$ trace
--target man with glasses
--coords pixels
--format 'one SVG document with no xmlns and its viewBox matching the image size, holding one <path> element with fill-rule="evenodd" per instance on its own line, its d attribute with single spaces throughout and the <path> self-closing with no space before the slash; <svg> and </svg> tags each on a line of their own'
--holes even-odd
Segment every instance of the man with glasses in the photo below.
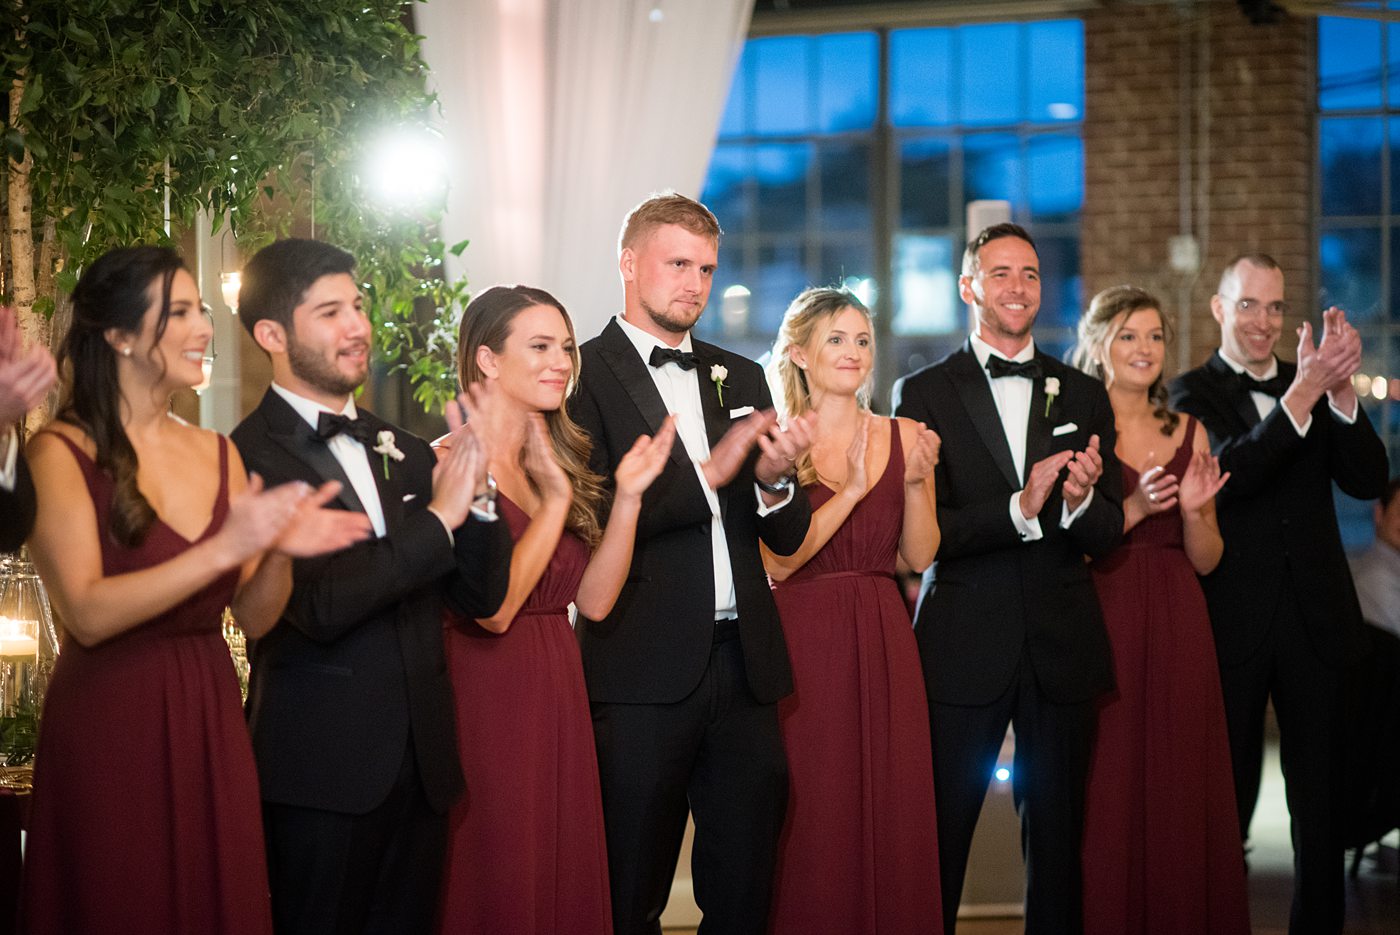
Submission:
<svg viewBox="0 0 1400 935">
<path fill-rule="evenodd" d="M 1280 752 L 1293 831 L 1296 876 L 1290 926 L 1292 935 L 1342 932 L 1345 911 L 1341 789 L 1341 705 L 1344 664 L 1357 646 L 1361 616 L 1340 540 L 1331 482 L 1353 497 L 1372 500 L 1383 491 L 1388 473 L 1385 450 L 1360 405 L 1350 380 L 1362 361 L 1360 336 L 1335 306 L 1322 313 L 1322 334 L 1316 342 L 1307 320 L 1298 329 L 1297 364 L 1280 361 L 1273 353 L 1289 313 L 1281 268 L 1265 254 L 1240 255 L 1226 266 L 1210 308 L 1222 331 L 1219 349 L 1202 365 L 1171 382 L 1171 405 L 1200 419 L 1229 479 L 1216 501 L 1226 551 L 1218 567 L 1203 579 L 1214 631 L 1227 719 L 1242 839 L 1247 837 L 1260 785 L 1266 703 L 1272 699 L 1281 737 Z"/>
</svg>

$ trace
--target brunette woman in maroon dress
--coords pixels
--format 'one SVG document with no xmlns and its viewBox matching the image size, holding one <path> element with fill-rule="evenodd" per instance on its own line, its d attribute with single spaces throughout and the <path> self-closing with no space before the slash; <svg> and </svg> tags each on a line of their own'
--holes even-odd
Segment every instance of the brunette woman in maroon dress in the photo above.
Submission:
<svg viewBox="0 0 1400 935">
<path fill-rule="evenodd" d="M 770 930 L 775 935 L 907 935 L 937 932 L 942 922 L 927 702 L 911 620 L 894 575 L 898 556 L 917 572 L 931 564 L 939 543 L 933 476 L 940 441 L 935 433 L 908 419 L 877 419 L 867 408 L 874 347 L 868 312 L 858 298 L 845 290 L 809 289 L 794 300 L 785 314 L 772 356 L 787 417 L 816 412 L 813 448 L 798 464 L 798 476 L 809 494 L 814 514 L 806 540 L 792 557 L 765 553 L 792 665 L 795 692 L 780 703 L 780 720 L 789 766 L 791 795 L 780 850 Z"/>
<path fill-rule="evenodd" d="M 71 377 L 58 416 L 29 446 L 39 510 L 30 543 L 33 558 L 64 624 L 63 645 L 48 689 L 40 733 L 23 886 L 21 930 L 30 933 L 270 933 L 271 922 L 257 776 L 233 664 L 220 630 L 226 605 L 252 639 L 274 624 L 291 590 L 290 557 L 339 549 L 370 534 L 365 516 L 319 508 L 339 490 L 334 484 L 314 493 L 301 484 L 266 490 L 246 477 L 237 451 L 223 436 L 185 424 L 169 412 L 171 394 L 203 380 L 202 359 L 211 334 L 194 280 L 173 251 L 152 247 L 114 249 L 91 265 L 74 290 L 73 323 L 58 357 Z"/>
<path fill-rule="evenodd" d="M 442 933 L 494 935 L 610 935 L 612 928 L 600 791 L 591 718 L 579 650 L 567 613 L 570 604 L 592 619 L 604 619 L 622 588 L 631 559 L 642 494 L 664 467 L 675 433 L 670 423 L 653 439 L 641 437 L 615 473 L 616 492 L 605 528 L 600 522 L 601 480 L 587 469 L 588 441 L 562 406 L 577 377 L 579 359 L 572 324 L 561 304 L 545 291 L 523 286 L 495 287 L 480 293 L 464 311 L 457 355 L 462 386 L 479 385 L 493 400 L 472 418 L 475 434 L 490 441 L 490 471 L 498 486 L 497 503 L 515 539 L 507 597 L 495 616 L 479 621 L 447 614 L 446 647 L 454 687 L 460 753 L 468 791 L 450 815 L 450 836 L 440 918 Z"/>
<path fill-rule="evenodd" d="M 1116 452 L 1123 466 L 1125 536 L 1121 547 L 1091 567 L 1112 646 L 1117 687 L 1101 704 L 1096 742 L 1088 784 L 1083 848 L 1085 932 L 1091 935 L 1236 935 L 1249 932 L 1248 908 L 1225 718 L 1213 637 L 1198 576 L 1216 566 L 1223 549 L 1213 499 L 1225 482 L 1200 424 L 1167 409 L 1162 371 L 1169 336 L 1158 300 L 1141 290 L 1122 285 L 1097 294 L 1080 323 L 1076 365 L 1106 383 L 1117 426 Z"/>
</svg>

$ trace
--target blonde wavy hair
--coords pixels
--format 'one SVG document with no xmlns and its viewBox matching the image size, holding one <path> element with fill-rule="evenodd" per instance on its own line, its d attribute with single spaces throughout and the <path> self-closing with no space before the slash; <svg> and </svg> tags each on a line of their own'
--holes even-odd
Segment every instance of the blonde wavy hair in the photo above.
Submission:
<svg viewBox="0 0 1400 935">
<path fill-rule="evenodd" d="M 811 349 L 825 339 L 837 316 L 849 308 L 860 312 L 869 323 L 871 316 L 870 311 L 854 293 L 844 288 L 815 287 L 806 289 L 791 302 L 782 318 L 768 364 L 768 379 L 773 389 L 776 405 L 782 418 L 791 419 L 811 410 L 811 396 L 805 371 L 791 359 L 791 348 Z M 809 454 L 804 453 L 796 463 L 799 482 L 805 485 L 816 483 L 818 478 Z M 873 367 L 857 394 L 857 400 L 862 409 L 870 410 L 873 386 Z"/>
<path fill-rule="evenodd" d="M 570 352 L 573 368 L 565 393 L 565 399 L 576 389 L 581 360 L 572 320 L 560 302 L 544 290 L 522 285 L 491 287 L 478 294 L 464 310 L 459 332 L 457 363 L 459 381 L 464 386 L 486 379 L 477 362 L 477 349 L 483 345 L 496 354 L 502 353 L 516 316 L 525 309 L 541 305 L 556 308 L 563 318 L 572 347 Z M 588 463 L 591 446 L 590 438 L 570 417 L 565 406 L 543 413 L 557 461 L 570 480 L 574 493 L 565 527 L 595 548 L 603 535 L 599 517 L 605 494 L 602 478 L 590 470 Z M 533 491 L 540 493 L 535 480 L 526 470 L 525 475 Z M 524 468 L 525 452 L 523 446 L 518 458 Z"/>
</svg>

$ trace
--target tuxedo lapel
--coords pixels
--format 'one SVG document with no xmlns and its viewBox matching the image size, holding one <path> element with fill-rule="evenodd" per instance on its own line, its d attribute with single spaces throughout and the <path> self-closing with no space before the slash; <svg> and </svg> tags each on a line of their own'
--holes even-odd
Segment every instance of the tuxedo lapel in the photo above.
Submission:
<svg viewBox="0 0 1400 935">
<path fill-rule="evenodd" d="M 1005 436 L 1005 431 L 985 376 L 969 346 L 965 345 L 962 350 L 949 359 L 949 377 L 980 438 L 1013 490 L 1022 488 L 1023 483 L 1016 475 L 1013 458 Z"/>
<path fill-rule="evenodd" d="M 396 529 L 403 516 L 403 502 L 398 477 L 402 462 L 372 451 L 370 446 L 364 446 L 375 481 L 380 500 L 381 509 L 385 522 L 386 533 Z M 393 431 L 392 427 L 371 413 L 360 409 L 358 417 L 370 423 L 378 436 L 379 431 Z"/>
<path fill-rule="evenodd" d="M 317 437 L 314 430 L 275 392 L 269 389 L 259 407 L 268 425 L 268 439 L 298 461 L 312 468 L 313 472 L 323 480 L 335 480 L 341 482 L 341 489 L 336 499 L 344 508 L 356 512 L 366 512 L 347 476 L 325 442 Z"/>
<path fill-rule="evenodd" d="M 696 369 L 695 376 L 699 383 L 699 394 L 702 404 L 702 411 L 709 445 L 712 450 L 724 436 L 730 427 L 727 408 L 721 404 L 718 386 L 710 378 L 711 368 L 715 365 L 723 365 L 722 356 L 716 348 L 694 342 L 699 363 Z M 733 389 L 726 384 L 726 389 Z"/>
<path fill-rule="evenodd" d="M 1047 377 L 1061 378 L 1057 371 L 1058 363 L 1047 355 L 1037 352 L 1036 357 L 1042 368 L 1042 376 L 1035 380 L 1028 415 L 1026 445 L 1024 462 L 1027 479 L 1032 466 L 1049 455 L 1053 444 L 1053 424 L 1057 400 L 1048 402 L 1045 387 Z"/>
<path fill-rule="evenodd" d="M 668 414 L 662 398 L 635 347 L 616 321 L 611 320 L 599 337 L 598 354 L 610 368 L 621 386 L 624 395 L 629 398 L 649 428 L 649 434 L 656 435 Z M 676 443 L 672 448 L 669 458 L 680 467 L 690 464 L 683 444 Z"/>
<path fill-rule="evenodd" d="M 1238 374 L 1227 365 L 1217 350 L 1207 361 L 1206 368 L 1214 378 L 1228 408 L 1232 409 L 1240 418 L 1247 430 L 1260 423 L 1258 410 L 1250 393 L 1241 383 Z"/>
</svg>

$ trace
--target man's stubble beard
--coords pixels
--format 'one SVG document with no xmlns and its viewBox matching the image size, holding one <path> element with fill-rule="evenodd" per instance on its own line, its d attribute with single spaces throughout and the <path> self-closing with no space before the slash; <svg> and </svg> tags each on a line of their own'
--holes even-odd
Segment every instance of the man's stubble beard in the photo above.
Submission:
<svg viewBox="0 0 1400 935">
<path fill-rule="evenodd" d="M 699 318 L 704 309 L 702 305 L 692 320 L 684 324 L 664 312 L 659 312 L 644 300 L 640 304 L 642 309 L 655 324 L 662 329 L 671 333 L 684 335 L 689 332 Z"/>
<path fill-rule="evenodd" d="M 298 379 L 327 393 L 338 396 L 352 394 L 363 382 L 368 372 L 353 380 L 326 363 L 320 356 L 306 349 L 294 340 L 288 340 L 288 361 L 292 372 Z"/>
</svg>

